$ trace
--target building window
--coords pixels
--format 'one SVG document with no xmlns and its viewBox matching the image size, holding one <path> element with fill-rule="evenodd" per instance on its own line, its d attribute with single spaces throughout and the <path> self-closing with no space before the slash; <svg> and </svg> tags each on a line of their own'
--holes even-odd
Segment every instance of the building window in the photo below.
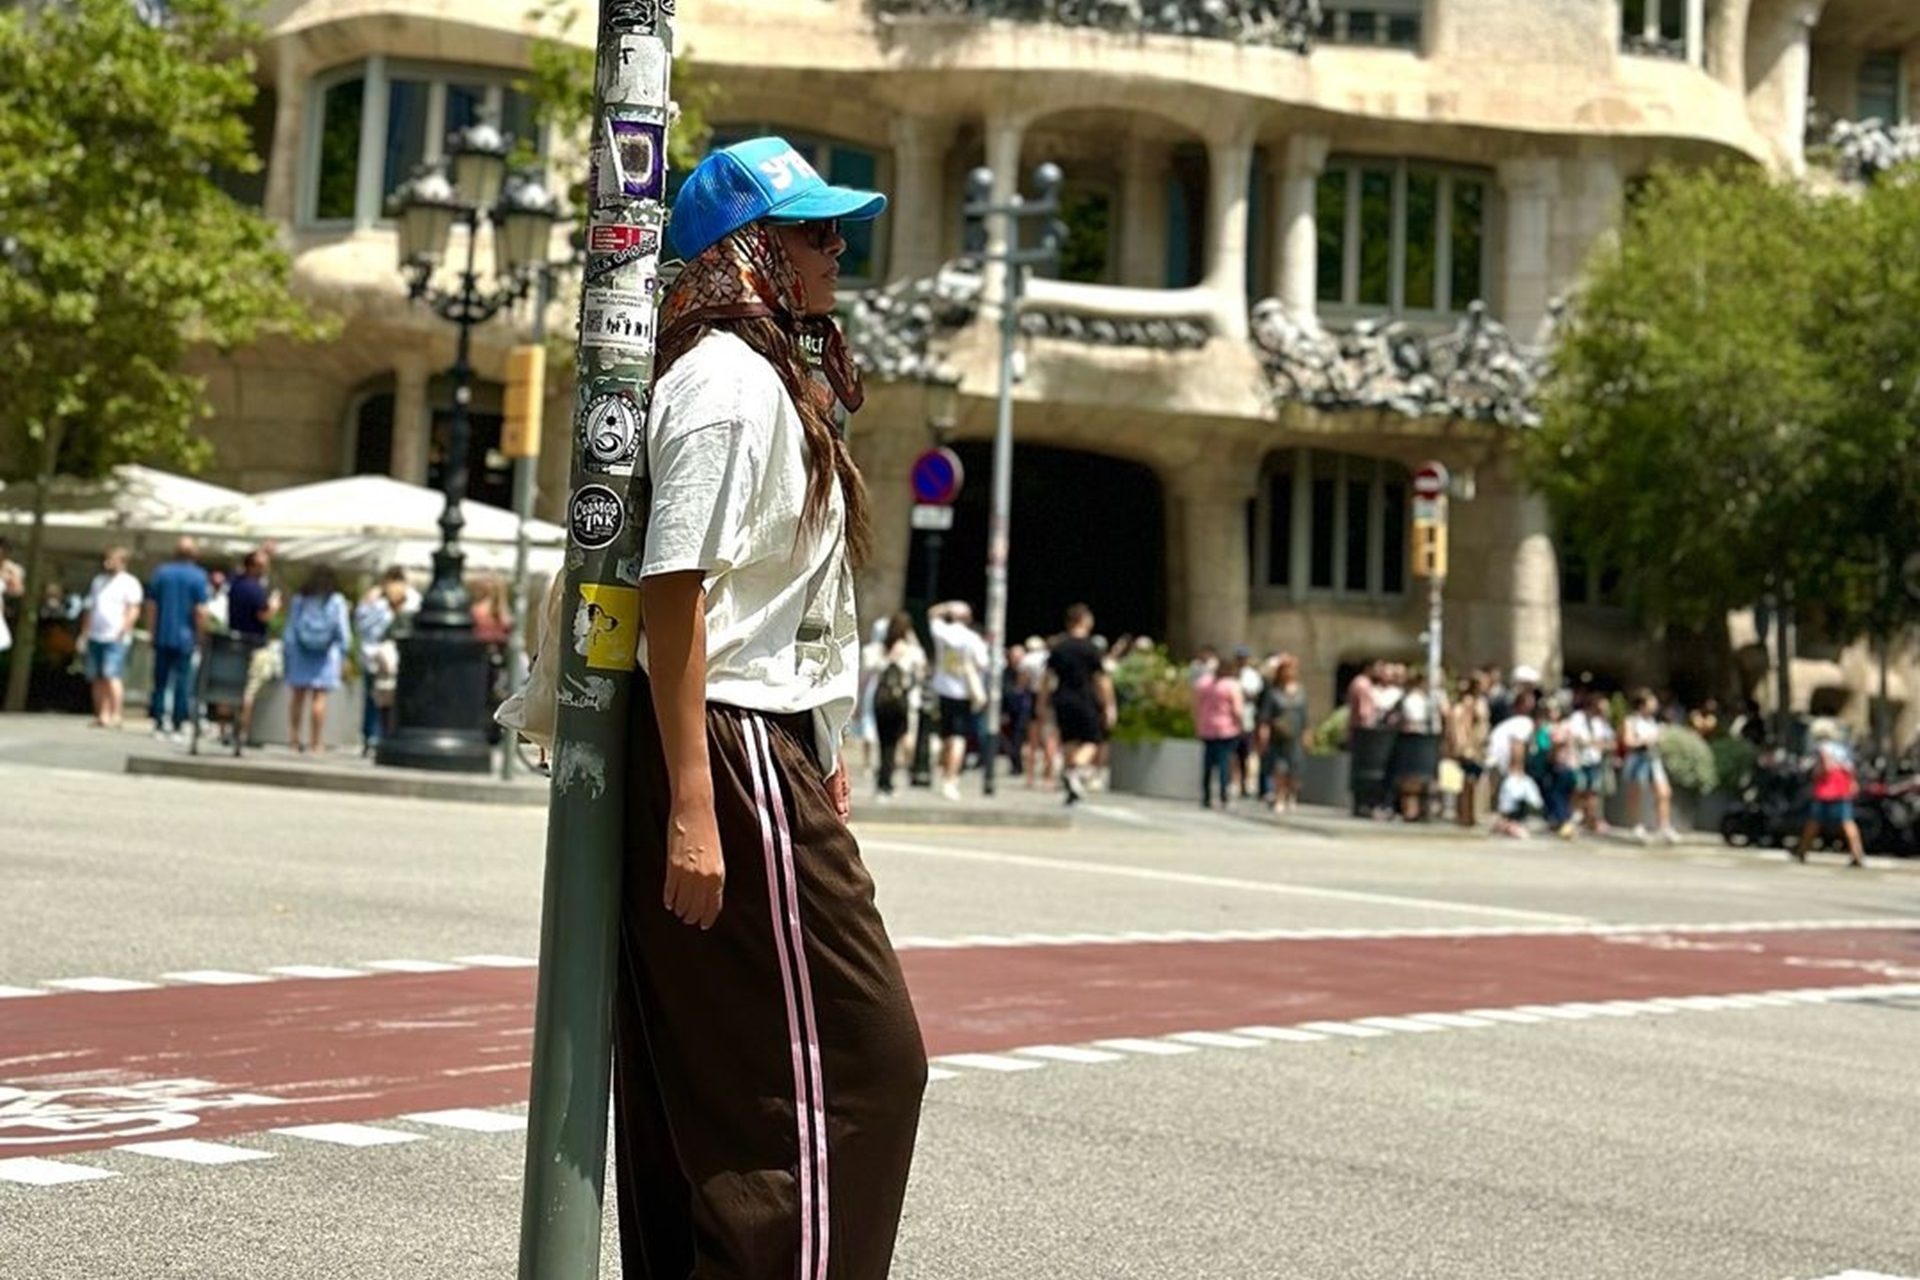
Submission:
<svg viewBox="0 0 1920 1280">
<path fill-rule="evenodd" d="M 532 141 L 538 154 L 545 150 L 530 98 L 511 87 L 511 72 L 418 64 L 388 63 L 382 56 L 332 73 L 315 82 L 317 117 L 306 222 L 351 222 L 365 227 L 382 219 L 385 197 L 422 163 L 442 159 L 447 134 L 487 116 L 512 138 Z M 378 165 L 366 163 L 371 149 Z"/>
<path fill-rule="evenodd" d="M 1688 6 L 1700 0 L 1622 0 L 1621 50 L 1625 53 L 1682 60 L 1688 60 Z"/>
<path fill-rule="evenodd" d="M 1102 188 L 1070 186 L 1061 195 L 1060 218 L 1066 229 L 1057 275 L 1061 280 L 1091 284 L 1111 283 L 1114 267 L 1112 248 L 1113 200 L 1110 192 Z M 1030 222 L 1025 228 L 1027 234 L 1037 241 L 1045 232 L 1038 222 Z"/>
<path fill-rule="evenodd" d="M 716 126 L 711 137 L 712 150 L 770 134 L 784 136 L 828 182 L 863 189 L 881 189 L 882 177 L 882 153 L 856 144 L 807 135 L 776 124 L 759 122 Z M 882 240 L 877 234 L 877 222 L 841 224 L 848 246 L 840 261 L 843 282 L 851 288 L 870 286 L 883 280 L 886 267 Z"/>
<path fill-rule="evenodd" d="M 1330 43 L 1375 45 L 1418 50 L 1422 43 L 1424 0 L 1322 0 L 1318 39 Z"/>
<path fill-rule="evenodd" d="M 1273 454 L 1264 468 L 1253 537 L 1255 582 L 1269 594 L 1277 591 L 1294 600 L 1316 597 L 1356 600 L 1395 599 L 1407 591 L 1408 473 L 1400 464 L 1364 456 L 1300 449 Z"/>
<path fill-rule="evenodd" d="M 1320 177 L 1316 206 L 1318 230 L 1318 300 L 1329 307 L 1420 315 L 1458 313 L 1485 296 L 1488 181 L 1482 174 L 1403 162 L 1350 160 L 1333 162 Z"/>
<path fill-rule="evenodd" d="M 1868 52 L 1862 59 L 1857 77 L 1855 118 L 1861 120 L 1876 120 L 1888 125 L 1904 123 L 1908 116 L 1901 54 L 1897 51 Z"/>
<path fill-rule="evenodd" d="M 1623 576 L 1618 567 L 1605 562 L 1596 562 L 1569 541 L 1562 538 L 1559 548 L 1560 586 L 1561 602 L 1564 606 L 1581 607 L 1619 608 L 1624 605 Z"/>
</svg>

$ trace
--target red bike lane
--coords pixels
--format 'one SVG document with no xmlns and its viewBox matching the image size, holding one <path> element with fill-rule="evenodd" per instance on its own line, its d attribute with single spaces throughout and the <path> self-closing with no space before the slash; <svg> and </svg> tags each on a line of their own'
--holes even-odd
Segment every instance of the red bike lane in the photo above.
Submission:
<svg viewBox="0 0 1920 1280">
<path fill-rule="evenodd" d="M 414 1112 L 500 1106 L 526 1099 L 535 977 L 529 969 L 474 968 L 433 974 L 384 973 L 346 979 L 288 979 L 250 985 L 160 988 L 109 994 L 64 994 L 0 1001 L 0 1159 L 87 1151 L 157 1137 L 223 1138 L 285 1126 L 376 1120 Z M 1783 932 L 1447 937 L 1068 945 L 911 951 L 902 956 L 931 1054 L 996 1052 L 1027 1046 L 1386 1015 L 1671 996 L 1723 995 L 1920 980 L 1920 930 L 1863 928 Z"/>
</svg>

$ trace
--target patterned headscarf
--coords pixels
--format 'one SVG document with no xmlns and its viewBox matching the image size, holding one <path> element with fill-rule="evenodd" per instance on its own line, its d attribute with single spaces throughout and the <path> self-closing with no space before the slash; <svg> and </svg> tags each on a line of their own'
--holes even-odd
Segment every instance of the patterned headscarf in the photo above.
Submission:
<svg viewBox="0 0 1920 1280">
<path fill-rule="evenodd" d="M 788 331 L 802 357 L 814 362 L 841 405 L 850 413 L 858 410 L 865 399 L 860 374 L 832 317 L 806 315 L 805 287 L 794 265 L 777 238 L 758 221 L 730 233 L 686 265 L 664 300 L 660 324 L 662 341 L 679 329 L 730 319 L 770 317 Z"/>
</svg>

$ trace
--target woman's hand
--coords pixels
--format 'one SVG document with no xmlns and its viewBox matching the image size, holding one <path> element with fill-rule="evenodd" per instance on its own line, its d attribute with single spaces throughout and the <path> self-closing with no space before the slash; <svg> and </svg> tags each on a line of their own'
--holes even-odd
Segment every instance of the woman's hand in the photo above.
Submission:
<svg viewBox="0 0 1920 1280">
<path fill-rule="evenodd" d="M 683 922 L 707 930 L 714 924 L 722 908 L 725 868 L 713 804 L 710 797 L 703 802 L 677 803 L 669 817 L 667 837 L 667 866 L 664 890 L 664 906 Z"/>
<path fill-rule="evenodd" d="M 843 759 L 835 773 L 827 779 L 826 788 L 829 796 L 840 819 L 845 822 L 851 819 L 851 785 L 845 762 Z"/>
</svg>

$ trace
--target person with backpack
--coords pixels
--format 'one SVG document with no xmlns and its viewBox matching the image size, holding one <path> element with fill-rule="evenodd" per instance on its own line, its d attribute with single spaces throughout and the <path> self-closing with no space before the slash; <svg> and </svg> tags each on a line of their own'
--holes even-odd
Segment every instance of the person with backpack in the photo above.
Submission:
<svg viewBox="0 0 1920 1280">
<path fill-rule="evenodd" d="M 290 603 L 283 639 L 285 680 L 290 692 L 290 744 L 297 753 L 309 749 L 316 755 L 324 751 L 324 735 L 329 695 L 341 686 L 344 655 L 352 640 L 349 610 L 345 597 L 338 591 L 334 572 L 323 567 L 314 570 Z M 303 719 L 309 731 L 305 745 L 302 741 Z"/>
<path fill-rule="evenodd" d="M 878 796 L 885 800 L 894 794 L 893 777 L 902 740 L 906 739 L 929 663 L 909 613 L 900 610 L 889 620 L 880 653 L 873 697 L 873 711 L 878 741 L 876 783 Z"/>
</svg>

